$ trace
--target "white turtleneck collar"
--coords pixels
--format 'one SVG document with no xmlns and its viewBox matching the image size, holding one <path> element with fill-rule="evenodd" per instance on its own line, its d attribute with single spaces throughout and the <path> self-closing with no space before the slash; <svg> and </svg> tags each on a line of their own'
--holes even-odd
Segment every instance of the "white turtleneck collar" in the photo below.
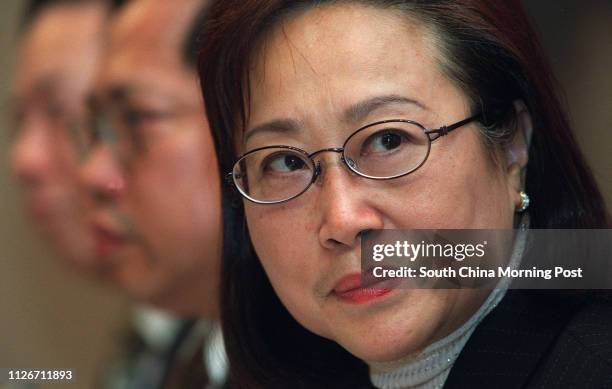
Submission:
<svg viewBox="0 0 612 389">
<path fill-rule="evenodd" d="M 372 383 L 379 389 L 427 389 L 442 388 L 454 363 L 476 327 L 498 304 L 504 297 L 511 279 L 503 278 L 498 283 L 478 310 L 460 327 L 444 338 L 433 343 L 417 356 L 401 366 L 390 371 L 376 372 L 371 371 L 370 376 Z M 509 266 L 513 268 L 518 268 L 525 248 L 527 222 L 523 221 L 515 242 Z"/>
</svg>

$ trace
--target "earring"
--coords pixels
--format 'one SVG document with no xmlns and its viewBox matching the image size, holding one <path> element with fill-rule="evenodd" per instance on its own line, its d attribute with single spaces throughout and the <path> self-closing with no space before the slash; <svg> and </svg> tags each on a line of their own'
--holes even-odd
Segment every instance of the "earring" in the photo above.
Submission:
<svg viewBox="0 0 612 389">
<path fill-rule="evenodd" d="M 520 213 L 525 211 L 529 206 L 530 202 L 530 198 L 529 197 L 524 191 L 520 191 L 519 196 L 520 194 L 521 200 L 521 201 L 520 205 L 516 208 L 516 212 Z"/>
</svg>

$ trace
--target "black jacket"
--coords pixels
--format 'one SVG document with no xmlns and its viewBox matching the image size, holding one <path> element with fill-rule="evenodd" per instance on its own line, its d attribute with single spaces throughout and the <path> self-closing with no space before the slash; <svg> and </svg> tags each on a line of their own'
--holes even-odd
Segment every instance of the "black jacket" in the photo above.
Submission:
<svg viewBox="0 0 612 389">
<path fill-rule="evenodd" d="M 568 295 L 561 296 L 557 293 L 513 290 L 509 291 L 502 301 L 480 324 L 472 335 L 452 368 L 444 389 L 467 388 L 564 388 L 612 388 L 612 303 Z"/>
</svg>

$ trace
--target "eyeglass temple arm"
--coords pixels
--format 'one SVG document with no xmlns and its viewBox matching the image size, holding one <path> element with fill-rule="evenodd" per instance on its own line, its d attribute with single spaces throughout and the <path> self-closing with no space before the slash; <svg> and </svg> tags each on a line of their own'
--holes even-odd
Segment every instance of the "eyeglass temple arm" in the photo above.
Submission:
<svg viewBox="0 0 612 389">
<path fill-rule="evenodd" d="M 234 187 L 233 172 L 230 172 L 226 174 L 225 179 L 225 183 L 230 186 L 233 187 Z"/>
<path fill-rule="evenodd" d="M 244 178 L 244 182 L 243 184 L 248 191 L 248 185 L 249 185 L 247 176 L 242 174 L 237 174 L 233 171 L 226 173 L 225 177 L 225 183 L 228 187 L 234 191 L 238 190 L 237 189 L 237 185 L 235 181 L 235 179 L 240 178 Z"/>
<path fill-rule="evenodd" d="M 465 119 L 448 126 L 443 126 L 439 128 L 426 131 L 427 134 L 438 134 L 438 137 L 446 135 L 453 130 L 458 128 L 475 120 L 478 120 L 483 115 L 480 113 L 477 114 Z"/>
</svg>

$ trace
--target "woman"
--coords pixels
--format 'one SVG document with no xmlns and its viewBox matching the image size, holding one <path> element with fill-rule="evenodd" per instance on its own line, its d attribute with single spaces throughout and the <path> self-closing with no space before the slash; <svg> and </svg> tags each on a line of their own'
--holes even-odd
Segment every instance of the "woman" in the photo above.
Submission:
<svg viewBox="0 0 612 389">
<path fill-rule="evenodd" d="M 366 231 L 377 229 L 446 228 L 517 228 L 527 207 L 532 228 L 605 228 L 608 224 L 604 202 L 578 149 L 556 95 L 549 70 L 519 1 L 267 1 L 223 1 L 213 12 L 213 22 L 204 39 L 200 71 L 208 116 L 214 133 L 222 173 L 231 172 L 231 180 L 244 200 L 234 202 L 225 233 L 236 238 L 226 244 L 222 294 L 224 329 L 235 382 L 240 387 L 370 387 L 398 388 L 415 387 L 510 387 L 604 385 L 610 377 L 610 352 L 599 350 L 612 336 L 604 324 L 611 310 L 584 297 L 548 293 L 490 293 L 482 290 L 386 289 L 382 292 L 359 285 L 360 239 Z M 587 315 L 600 340 L 578 346 L 571 341 Z M 567 356 L 589 358 L 588 367 L 567 361 Z"/>
</svg>

